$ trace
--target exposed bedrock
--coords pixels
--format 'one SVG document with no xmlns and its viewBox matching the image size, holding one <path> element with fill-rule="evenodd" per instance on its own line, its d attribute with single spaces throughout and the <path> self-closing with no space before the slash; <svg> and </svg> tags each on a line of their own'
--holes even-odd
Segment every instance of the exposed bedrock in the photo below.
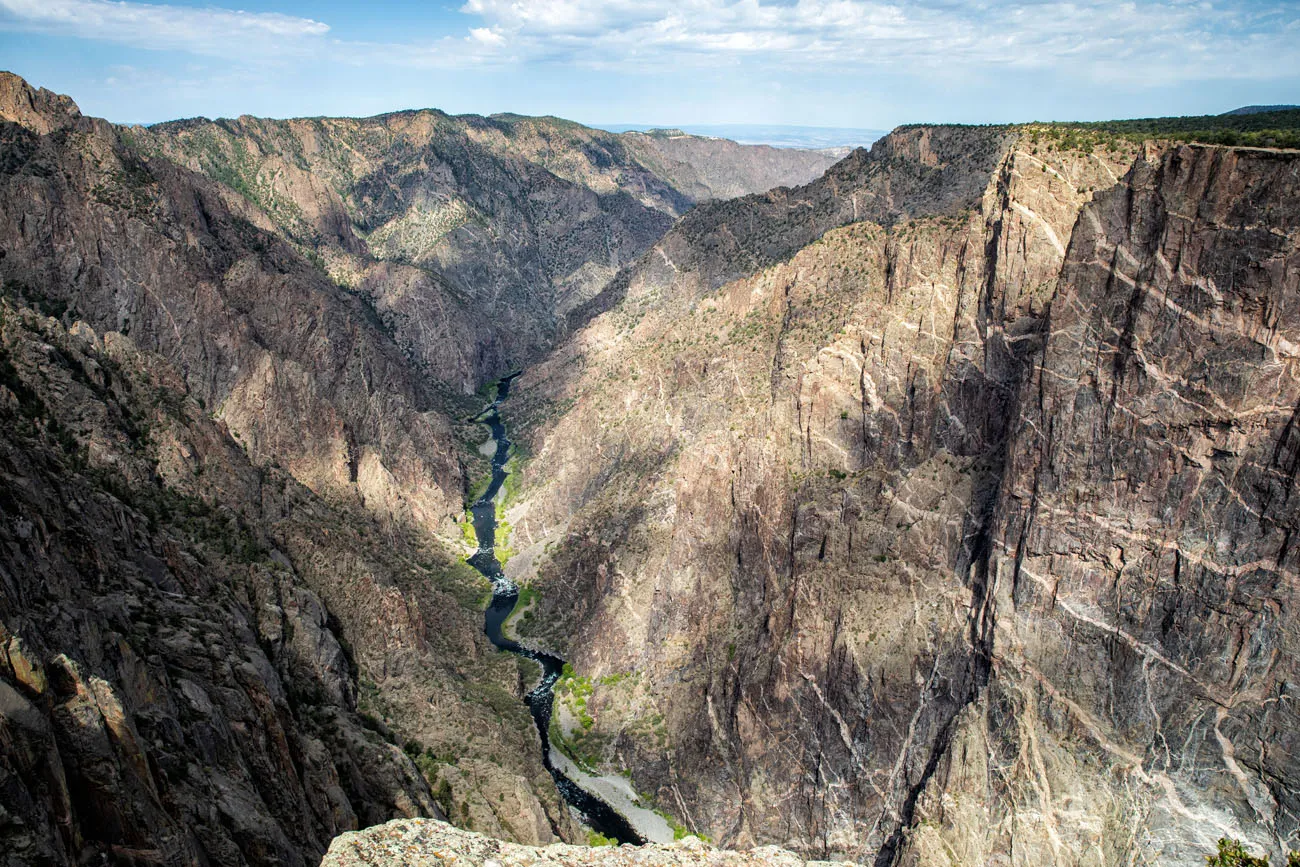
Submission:
<svg viewBox="0 0 1300 867">
<path fill-rule="evenodd" d="M 636 768 L 636 781 L 698 829 L 729 845 L 769 842 L 885 863 L 1197 863 L 1222 833 L 1277 852 L 1295 835 L 1294 594 L 1289 538 L 1296 287 L 1296 154 L 1193 146 L 1065 150 L 1019 130 L 905 129 L 787 199 L 737 199 L 703 229 L 695 211 L 623 276 L 624 296 L 525 380 L 525 391 L 550 391 L 532 410 L 537 432 L 513 521 L 543 579 L 542 613 L 565 624 L 549 633 L 596 682 L 586 705 L 596 722 L 579 747 Z M 746 225 L 805 225 L 811 212 L 844 214 L 845 200 L 859 217 L 735 280 L 711 250 L 734 263 L 764 244 Z"/>
</svg>

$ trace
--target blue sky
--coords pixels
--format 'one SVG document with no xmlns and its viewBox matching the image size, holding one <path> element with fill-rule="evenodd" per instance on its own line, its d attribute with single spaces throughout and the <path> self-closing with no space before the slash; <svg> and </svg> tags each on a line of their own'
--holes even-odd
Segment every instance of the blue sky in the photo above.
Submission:
<svg viewBox="0 0 1300 867">
<path fill-rule="evenodd" d="M 891 0 L 474 0 L 382 3 L 156 2 L 93 0 L 0 0 L 0 66 L 76 99 L 85 112 L 127 123 L 200 115 L 362 115 L 413 107 L 437 107 L 450 112 L 554 114 L 589 123 L 772 123 L 877 128 L 918 121 L 983 122 L 1215 113 L 1248 103 L 1300 102 L 1300 0 Z"/>
</svg>

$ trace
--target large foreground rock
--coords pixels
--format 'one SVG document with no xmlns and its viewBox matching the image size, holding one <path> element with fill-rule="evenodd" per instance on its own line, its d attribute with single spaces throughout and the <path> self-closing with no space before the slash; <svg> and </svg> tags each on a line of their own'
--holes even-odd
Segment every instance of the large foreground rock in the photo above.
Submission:
<svg viewBox="0 0 1300 867">
<path fill-rule="evenodd" d="M 322 862 L 322 867 L 360 867 L 364 865 L 384 865 L 390 867 L 425 865 L 482 865 L 486 867 L 544 867 L 548 865 L 607 867 L 619 865 L 708 865 L 712 867 L 743 867 L 765 865 L 780 867 L 827 867 L 848 862 L 806 861 L 785 850 L 771 846 L 744 852 L 715 849 L 692 837 L 669 845 L 590 847 L 556 844 L 544 847 L 521 846 L 459 829 L 438 820 L 397 820 L 361 831 L 348 833 L 336 838 Z"/>
</svg>

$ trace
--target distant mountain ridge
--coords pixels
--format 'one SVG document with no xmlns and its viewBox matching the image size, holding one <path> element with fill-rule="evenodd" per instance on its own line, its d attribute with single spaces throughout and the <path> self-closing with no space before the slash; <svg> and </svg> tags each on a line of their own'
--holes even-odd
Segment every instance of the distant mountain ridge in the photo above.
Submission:
<svg viewBox="0 0 1300 867">
<path fill-rule="evenodd" d="M 311 254 L 336 281 L 370 295 L 404 347 L 444 381 L 463 391 L 537 357 L 550 346 L 568 313 L 599 292 L 618 269 L 636 258 L 696 202 L 728 198 L 811 181 L 835 161 L 835 155 L 758 147 L 696 137 L 665 139 L 640 135 L 620 136 L 555 117 L 449 115 L 434 108 L 360 118 L 190 119 L 131 129 L 140 148 L 216 179 L 255 205 L 280 231 Z M 436 331 L 448 339 L 433 341 L 416 336 Z"/>
<path fill-rule="evenodd" d="M 766 145 L 777 148 L 812 149 L 820 150 L 841 149 L 843 154 L 855 147 L 867 147 L 887 134 L 888 130 L 844 127 L 822 127 L 772 124 L 689 124 L 666 127 L 644 124 L 608 124 L 598 127 L 614 132 L 673 133 L 729 139 L 743 145 Z"/>
<path fill-rule="evenodd" d="M 1300 109 L 1300 105 L 1290 104 L 1281 104 L 1277 105 L 1253 105 L 1243 106 L 1223 113 L 1223 116 L 1236 116 L 1285 111 Z"/>
</svg>

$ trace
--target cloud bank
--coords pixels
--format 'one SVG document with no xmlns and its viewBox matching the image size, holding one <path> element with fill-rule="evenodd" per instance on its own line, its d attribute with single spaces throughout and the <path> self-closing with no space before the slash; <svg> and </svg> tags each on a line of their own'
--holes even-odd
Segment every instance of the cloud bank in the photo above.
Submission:
<svg viewBox="0 0 1300 867">
<path fill-rule="evenodd" d="M 760 63 L 766 67 L 838 75 L 884 69 L 938 75 L 989 67 L 1056 70 L 1101 82 L 1159 86 L 1182 81 L 1280 78 L 1300 74 L 1300 5 L 1292 0 L 992 0 L 970 3 L 941 0 L 484 0 L 467 0 L 461 8 L 463 27 L 434 40 L 380 43 L 351 40 L 322 21 L 288 15 L 107 0 L 0 0 L 0 27 L 231 58 L 248 63 L 283 63 L 307 56 L 344 64 L 439 68 L 546 63 L 611 70 L 644 71 L 671 65 L 721 66 Z"/>
<path fill-rule="evenodd" d="M 148 48 L 180 50 L 205 55 L 262 54 L 280 50 L 293 50 L 329 33 L 329 25 L 314 20 L 275 13 L 254 13 L 216 8 L 200 8 L 102 0 L 0 0 L 0 23 L 11 29 L 71 36 Z"/>
</svg>

